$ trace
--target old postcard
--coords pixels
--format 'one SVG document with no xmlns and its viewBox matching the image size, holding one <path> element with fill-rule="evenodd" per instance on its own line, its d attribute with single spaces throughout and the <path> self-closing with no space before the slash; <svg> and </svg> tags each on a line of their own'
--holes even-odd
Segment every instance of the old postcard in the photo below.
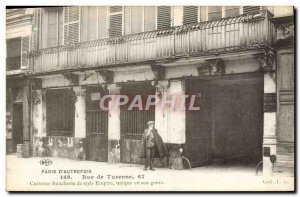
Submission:
<svg viewBox="0 0 300 197">
<path fill-rule="evenodd" d="M 294 132 L 295 57 L 294 10 L 293 6 L 207 6 L 203 5 L 185 6 L 96 6 L 6 7 L 6 191 L 212 191 L 294 191 L 295 185 Z"/>
</svg>

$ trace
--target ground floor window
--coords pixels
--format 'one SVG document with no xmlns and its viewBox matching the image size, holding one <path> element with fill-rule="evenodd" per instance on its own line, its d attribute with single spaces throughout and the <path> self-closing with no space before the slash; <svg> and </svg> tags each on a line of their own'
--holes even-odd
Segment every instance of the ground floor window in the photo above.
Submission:
<svg viewBox="0 0 300 197">
<path fill-rule="evenodd" d="M 128 106 L 123 106 L 125 107 L 120 108 L 121 112 L 121 131 L 123 136 L 127 136 L 142 135 L 147 126 L 147 122 L 155 119 L 155 109 L 154 107 L 149 109 L 150 110 L 140 110 L 136 108 L 131 109 L 133 110 L 128 110 Z M 154 95 L 155 93 L 155 87 L 154 87 L 149 83 L 146 82 L 142 83 L 134 83 L 130 84 L 122 85 L 121 93 L 128 96 L 129 98 L 129 102 L 130 104 L 136 95 L 141 95 L 143 106 L 145 106 L 147 97 L 149 95 Z"/>
<path fill-rule="evenodd" d="M 73 90 L 65 89 L 60 89 L 58 90 L 48 90 L 46 96 L 47 116 L 47 135 L 50 136 L 66 136 L 70 137 L 74 136 L 74 113 L 75 109 L 74 100 L 75 96 Z"/>
</svg>

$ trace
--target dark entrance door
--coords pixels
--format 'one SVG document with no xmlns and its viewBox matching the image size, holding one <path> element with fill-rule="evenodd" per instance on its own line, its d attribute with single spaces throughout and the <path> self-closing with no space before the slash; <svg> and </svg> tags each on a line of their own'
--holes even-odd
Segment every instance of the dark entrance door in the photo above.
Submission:
<svg viewBox="0 0 300 197">
<path fill-rule="evenodd" d="M 186 110 L 186 141 L 184 154 L 190 161 L 192 167 L 195 167 L 207 164 L 209 163 L 211 154 L 211 93 L 209 81 L 205 80 L 186 80 L 186 93 L 189 95 L 197 95 L 195 102 L 195 106 L 199 106 L 200 110 L 192 111 Z"/>
<path fill-rule="evenodd" d="M 242 74 L 219 77 L 212 77 L 205 79 L 195 79 L 186 81 L 186 90 L 187 94 L 199 94 L 197 101 L 200 107 L 200 111 L 186 111 L 186 142 L 184 155 L 190 160 L 192 167 L 195 167 L 211 163 L 226 163 L 237 162 L 249 164 L 261 161 L 262 153 L 263 125 L 263 75 L 259 74 Z"/>
<path fill-rule="evenodd" d="M 13 130 L 14 148 L 14 152 L 16 152 L 17 148 L 17 144 L 23 144 L 23 105 L 21 104 L 14 104 L 13 109 Z"/>
<path fill-rule="evenodd" d="M 88 88 L 86 94 L 86 129 L 87 136 L 86 140 L 87 152 L 87 160 L 96 161 L 107 162 L 108 158 L 108 112 L 106 111 L 100 110 L 99 105 L 100 98 L 104 96 L 107 93 L 100 87 L 94 87 L 92 88 Z"/>
<path fill-rule="evenodd" d="M 211 87 L 213 97 L 212 101 L 213 111 L 212 117 L 213 125 L 213 159 L 223 161 L 221 162 L 253 163 L 258 163 L 261 159 L 263 132 L 263 76 L 259 74 L 257 75 L 245 74 L 243 75 L 238 75 L 221 79 L 214 80 Z"/>
</svg>

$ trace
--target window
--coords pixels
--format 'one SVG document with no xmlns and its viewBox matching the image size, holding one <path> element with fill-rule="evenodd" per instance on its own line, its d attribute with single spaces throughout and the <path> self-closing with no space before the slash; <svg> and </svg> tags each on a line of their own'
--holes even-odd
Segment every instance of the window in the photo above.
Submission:
<svg viewBox="0 0 300 197">
<path fill-rule="evenodd" d="M 80 22 L 80 7 L 76 6 L 71 6 L 73 7 L 64 7 L 64 44 L 70 44 L 79 42 Z"/>
<path fill-rule="evenodd" d="M 101 98 L 102 97 L 106 94 L 104 90 L 101 88 L 96 87 L 92 88 L 89 88 L 86 95 L 86 127 L 87 135 L 88 137 L 92 137 L 102 135 L 107 135 L 108 123 L 108 111 L 104 111 L 100 109 L 99 108 L 99 102 Z M 108 108 L 108 99 L 106 99 L 104 104 L 106 108 L 107 106 Z"/>
<path fill-rule="evenodd" d="M 80 25 L 80 40 L 81 42 L 94 40 L 106 38 L 108 36 L 107 33 L 108 33 L 107 20 L 108 14 L 107 16 L 108 7 L 106 6 L 83 6 L 82 8 L 81 6 Z"/>
<path fill-rule="evenodd" d="M 88 16 L 87 23 L 88 21 L 87 36 L 88 36 L 87 40 L 93 40 L 97 39 L 97 23 L 96 25 L 97 19 L 97 7 L 95 6 L 89 6 L 88 9 Z"/>
<path fill-rule="evenodd" d="M 143 7 L 139 6 L 132 6 L 131 9 L 131 18 L 130 16 L 131 20 L 130 19 L 131 26 L 131 33 L 135 33 L 142 32 L 143 30 Z"/>
<path fill-rule="evenodd" d="M 109 37 L 117 37 L 122 35 L 123 33 L 123 24 L 122 26 L 123 20 L 123 11 L 122 6 L 111 6 L 109 9 Z"/>
<path fill-rule="evenodd" d="M 214 20 L 222 18 L 222 7 L 220 6 L 209 6 L 208 8 L 207 6 L 208 20 Z"/>
<path fill-rule="evenodd" d="M 246 14 L 255 12 L 259 12 L 260 10 L 260 6 L 243 6 L 243 13 Z"/>
<path fill-rule="evenodd" d="M 239 6 L 226 6 L 225 9 L 225 17 L 234 17 L 239 15 L 241 13 L 239 12 L 240 10 Z"/>
<path fill-rule="evenodd" d="M 125 34 L 132 34 L 146 31 L 150 31 L 155 30 L 156 26 L 156 8 L 153 6 L 148 6 L 142 7 L 144 6 L 126 6 L 124 9 L 124 18 Z"/>
<path fill-rule="evenodd" d="M 47 135 L 50 136 L 66 136 L 70 137 L 74 136 L 74 113 L 75 109 L 74 100 L 74 92 L 71 90 L 59 89 L 61 90 L 48 90 L 46 96 L 46 104 L 47 122 L 46 120 L 47 128 Z"/>
<path fill-rule="evenodd" d="M 145 6 L 144 9 L 144 31 L 151 31 L 156 29 L 156 8 L 153 6 Z"/>
<path fill-rule="evenodd" d="M 169 6 L 158 6 L 157 9 L 157 29 L 159 30 L 166 29 L 171 27 L 171 7 Z"/>
<path fill-rule="evenodd" d="M 139 110 L 136 108 L 131 109 L 133 110 L 128 110 L 129 104 L 128 105 L 122 106 L 121 105 L 120 112 L 121 128 L 122 136 L 126 137 L 131 136 L 142 135 L 147 126 L 147 122 L 151 120 L 155 120 L 155 106 L 151 106 L 149 110 Z M 141 96 L 144 107 L 148 96 L 149 95 L 155 95 L 155 87 L 148 83 L 142 82 L 137 83 L 127 84 L 122 85 L 121 94 L 129 96 L 129 100 L 128 104 L 132 102 L 136 95 L 141 95 Z"/>
<path fill-rule="evenodd" d="M 63 36 L 63 13 L 61 8 L 48 8 L 47 11 L 48 16 L 47 25 L 48 34 L 47 37 L 47 47 L 55 47 L 63 44 L 63 40 L 62 42 Z"/>
<path fill-rule="evenodd" d="M 183 25 L 191 24 L 193 23 L 197 23 L 198 21 L 198 7 L 196 6 L 184 6 L 183 9 Z"/>
</svg>

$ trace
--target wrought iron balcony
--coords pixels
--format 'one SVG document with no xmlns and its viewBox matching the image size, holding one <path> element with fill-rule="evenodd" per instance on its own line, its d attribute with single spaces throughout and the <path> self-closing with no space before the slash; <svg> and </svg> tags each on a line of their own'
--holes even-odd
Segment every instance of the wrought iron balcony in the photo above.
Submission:
<svg viewBox="0 0 300 197">
<path fill-rule="evenodd" d="M 19 70 L 21 67 L 21 56 L 18 56 L 14 57 L 6 58 L 7 71 L 15 70 Z"/>
<path fill-rule="evenodd" d="M 120 37 L 103 39 L 50 48 L 41 49 L 29 52 L 30 64 L 30 68 L 35 72 L 45 72 L 66 69 L 81 69 L 95 67 L 107 66 L 116 64 L 131 63 L 154 60 L 158 60 L 176 58 L 184 56 L 199 56 L 227 52 L 231 51 L 253 49 L 272 45 L 275 31 L 271 20 L 272 14 L 265 10 L 258 13 L 253 13 L 227 18 L 188 25 L 173 27 L 168 29 L 145 32 L 135 34 L 125 35 Z"/>
</svg>

